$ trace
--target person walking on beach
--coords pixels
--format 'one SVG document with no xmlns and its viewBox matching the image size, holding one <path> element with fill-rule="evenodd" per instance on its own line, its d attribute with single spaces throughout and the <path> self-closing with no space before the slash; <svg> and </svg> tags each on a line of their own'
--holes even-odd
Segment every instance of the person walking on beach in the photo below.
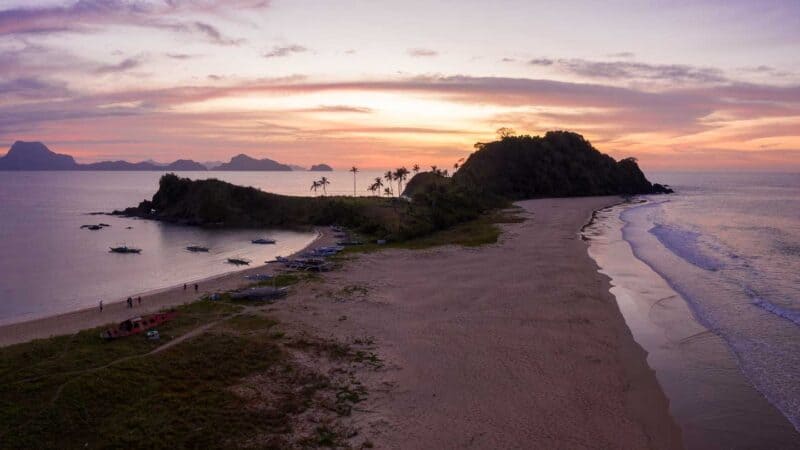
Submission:
<svg viewBox="0 0 800 450">
<path fill-rule="evenodd" d="M 133 307 L 133 300 L 130 296 L 129 298 L 128 296 L 127 303 L 129 309 Z"/>
<path fill-rule="evenodd" d="M 184 291 L 188 290 L 187 289 L 187 285 L 188 284 L 184 283 L 183 288 Z"/>
<path fill-rule="evenodd" d="M 195 292 L 198 292 L 199 286 L 196 282 L 194 285 L 194 288 Z"/>
<path fill-rule="evenodd" d="M 100 300 L 99 303 L 99 309 L 101 313 L 103 310 L 104 305 L 103 304 L 103 300 Z"/>
<path fill-rule="evenodd" d="M 141 307 L 142 300 L 141 296 L 138 296 L 137 301 L 139 306 L 140 305 Z"/>
</svg>

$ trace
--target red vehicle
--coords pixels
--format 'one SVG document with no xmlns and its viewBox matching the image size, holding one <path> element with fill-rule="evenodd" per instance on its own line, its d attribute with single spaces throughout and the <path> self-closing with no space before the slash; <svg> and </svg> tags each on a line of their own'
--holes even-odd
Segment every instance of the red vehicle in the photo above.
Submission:
<svg viewBox="0 0 800 450">
<path fill-rule="evenodd" d="M 164 313 L 159 313 L 131 318 L 120 323 L 118 327 L 108 329 L 100 334 L 101 338 L 106 339 L 115 339 L 141 333 L 173 319 L 177 315 L 177 311 L 169 311 Z"/>
</svg>

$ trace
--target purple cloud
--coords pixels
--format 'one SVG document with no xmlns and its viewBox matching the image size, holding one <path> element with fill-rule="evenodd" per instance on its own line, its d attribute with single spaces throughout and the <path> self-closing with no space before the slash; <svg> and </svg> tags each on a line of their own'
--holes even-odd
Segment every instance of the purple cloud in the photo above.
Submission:
<svg viewBox="0 0 800 450">
<path fill-rule="evenodd" d="M 538 66 L 552 66 L 564 72 L 588 78 L 629 81 L 633 80 L 656 81 L 667 81 L 677 83 L 695 82 L 700 83 L 719 83 L 729 81 L 720 69 L 705 67 L 697 67 L 679 64 L 651 64 L 628 61 L 593 61 L 582 59 L 560 59 L 556 60 L 541 58 L 532 60 L 528 63 Z"/>
<path fill-rule="evenodd" d="M 276 46 L 271 50 L 263 54 L 263 57 L 266 58 L 285 57 L 292 54 L 301 53 L 308 51 L 307 47 L 295 44 L 285 46 Z"/>
<path fill-rule="evenodd" d="M 137 67 L 141 66 L 142 62 L 141 58 L 128 58 L 116 64 L 103 65 L 94 70 L 95 73 L 100 74 L 104 74 L 117 73 L 124 72 Z"/>
<path fill-rule="evenodd" d="M 437 51 L 431 49 L 421 48 L 412 48 L 407 50 L 407 55 L 414 57 L 433 57 L 439 54 Z"/>
</svg>

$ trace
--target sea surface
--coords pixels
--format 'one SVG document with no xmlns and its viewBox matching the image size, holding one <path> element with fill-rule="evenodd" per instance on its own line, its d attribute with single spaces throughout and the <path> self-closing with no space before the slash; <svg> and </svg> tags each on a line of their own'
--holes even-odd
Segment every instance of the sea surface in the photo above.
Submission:
<svg viewBox="0 0 800 450">
<path fill-rule="evenodd" d="M 103 215 L 87 215 L 93 212 L 106 212 L 135 205 L 157 192 L 159 172 L 0 172 L 0 324 L 15 322 L 96 306 L 101 299 L 107 303 L 138 294 L 166 288 L 237 270 L 225 261 L 230 257 L 250 258 L 253 265 L 295 252 L 313 240 L 316 234 L 279 230 L 209 230 Z M 197 179 L 216 178 L 237 184 L 288 195 L 315 195 L 309 189 L 313 181 L 325 176 L 330 180 L 327 194 L 353 195 L 353 174 L 347 172 L 181 172 L 181 176 Z M 357 174 L 356 194 L 367 194 L 366 187 L 380 173 L 363 171 Z M 109 253 L 109 247 L 121 244 L 141 248 L 139 255 Z M 271 237 L 278 242 L 274 245 L 254 245 L 249 241 L 259 237 Z M 184 248 L 189 245 L 202 245 L 210 248 L 210 253 L 191 253 Z M 105 223 L 111 226 L 98 231 L 82 230 L 80 225 Z"/>
<path fill-rule="evenodd" d="M 647 196 L 600 211 L 595 222 L 583 232 L 590 242 L 589 253 L 612 280 L 612 290 L 636 340 L 649 352 L 648 360 L 670 400 L 672 413 L 681 427 L 688 448 L 800 448 L 800 260 L 800 174 L 716 173 L 651 173 L 651 180 L 671 185 L 678 193 L 667 196 Z"/>
</svg>

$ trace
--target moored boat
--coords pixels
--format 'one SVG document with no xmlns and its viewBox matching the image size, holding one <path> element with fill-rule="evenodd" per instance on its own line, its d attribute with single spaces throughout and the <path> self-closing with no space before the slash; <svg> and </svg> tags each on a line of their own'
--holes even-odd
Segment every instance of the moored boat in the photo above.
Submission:
<svg viewBox="0 0 800 450">
<path fill-rule="evenodd" d="M 250 241 L 254 244 L 274 244 L 277 242 L 273 239 L 265 238 L 260 238 Z"/>
<path fill-rule="evenodd" d="M 141 253 L 142 250 L 137 248 L 130 247 L 123 245 L 122 246 L 110 247 L 110 252 L 114 253 L 131 254 L 137 254 Z"/>
<path fill-rule="evenodd" d="M 202 246 L 198 245 L 190 245 L 186 247 L 186 251 L 187 250 L 191 252 L 209 252 L 209 248 L 207 247 Z"/>
<path fill-rule="evenodd" d="M 249 265 L 250 261 L 246 259 L 237 257 L 235 258 L 229 258 L 228 257 L 227 262 L 234 265 Z"/>
</svg>

